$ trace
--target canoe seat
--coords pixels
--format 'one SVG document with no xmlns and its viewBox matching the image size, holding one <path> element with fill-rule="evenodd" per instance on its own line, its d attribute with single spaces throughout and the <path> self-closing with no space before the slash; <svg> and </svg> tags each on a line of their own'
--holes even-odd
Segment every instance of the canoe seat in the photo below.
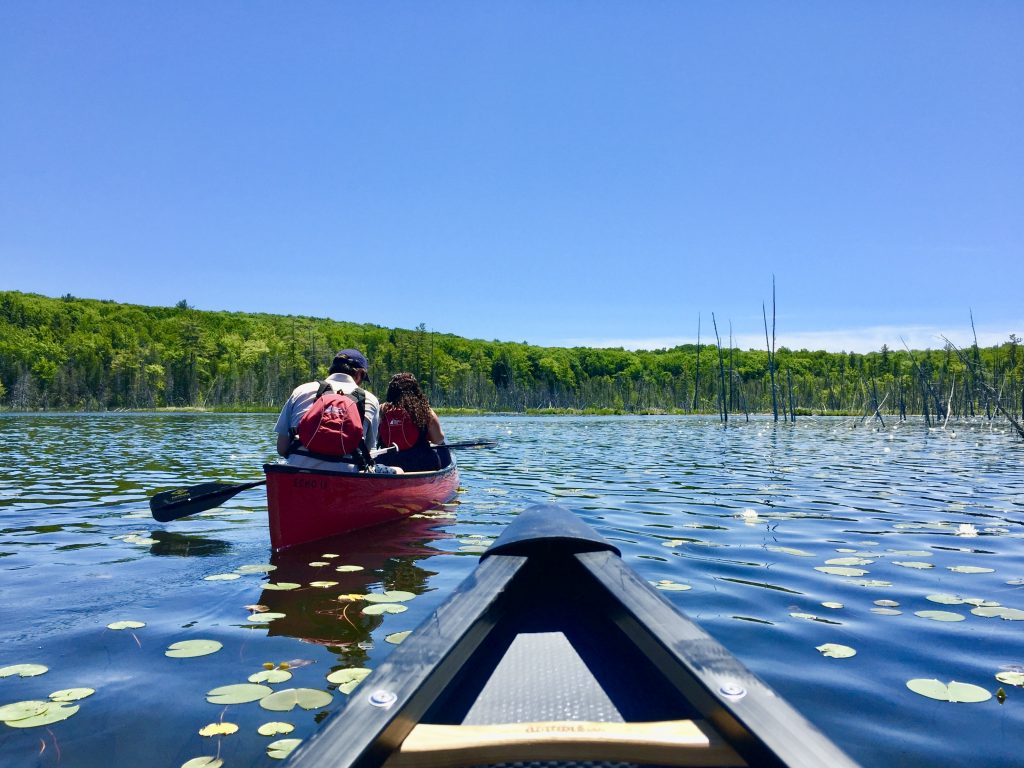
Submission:
<svg viewBox="0 0 1024 768">
<path fill-rule="evenodd" d="M 670 766 L 742 766 L 747 764 L 705 721 L 683 719 L 648 722 L 627 722 L 564 633 L 556 632 L 526 632 L 516 635 L 460 724 L 417 724 L 385 764 L 385 768 L 451 768 L 492 764 L 562 761 L 612 763 L 638 763 Z"/>
<path fill-rule="evenodd" d="M 638 723 L 618 723 L 575 721 L 558 721 L 488 725 L 484 726 L 417 724 L 400 747 L 384 764 L 385 768 L 451 768 L 512 763 L 566 761 L 593 761 L 668 766 L 747 766 L 746 762 L 704 721 L 682 720 Z"/>
</svg>

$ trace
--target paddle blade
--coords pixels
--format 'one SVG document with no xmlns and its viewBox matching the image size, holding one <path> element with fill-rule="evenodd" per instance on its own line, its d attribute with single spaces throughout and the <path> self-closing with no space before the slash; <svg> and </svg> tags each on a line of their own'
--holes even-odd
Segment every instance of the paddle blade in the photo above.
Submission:
<svg viewBox="0 0 1024 768">
<path fill-rule="evenodd" d="M 495 440 L 477 440 L 468 442 L 438 444 L 432 445 L 433 448 L 447 448 L 451 449 L 472 448 L 496 448 L 499 442 Z"/>
<path fill-rule="evenodd" d="M 266 479 L 246 483 L 236 484 L 213 482 L 173 489 L 154 495 L 150 501 L 151 515 L 159 522 L 167 522 L 210 509 L 223 503 L 242 491 L 265 483 Z"/>
</svg>

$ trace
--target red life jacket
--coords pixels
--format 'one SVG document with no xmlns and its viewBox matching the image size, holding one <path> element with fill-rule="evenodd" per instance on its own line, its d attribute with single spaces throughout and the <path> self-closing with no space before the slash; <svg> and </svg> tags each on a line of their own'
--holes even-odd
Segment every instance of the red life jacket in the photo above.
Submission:
<svg viewBox="0 0 1024 768">
<path fill-rule="evenodd" d="M 418 443 L 421 435 L 421 431 L 404 408 L 392 405 L 382 412 L 378 433 L 378 443 L 385 447 L 396 445 L 400 451 L 410 449 Z"/>
<path fill-rule="evenodd" d="M 325 456 L 339 457 L 355 455 L 359 451 L 363 436 L 362 413 L 365 407 L 365 392 L 358 388 L 350 395 L 334 391 L 328 382 L 323 381 L 313 403 L 300 418 L 297 431 L 298 440 L 309 452 Z"/>
</svg>

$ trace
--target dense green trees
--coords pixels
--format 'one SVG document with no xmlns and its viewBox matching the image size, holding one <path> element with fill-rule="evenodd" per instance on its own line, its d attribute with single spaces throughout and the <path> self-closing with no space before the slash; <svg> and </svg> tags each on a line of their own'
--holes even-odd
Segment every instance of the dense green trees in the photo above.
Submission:
<svg viewBox="0 0 1024 768">
<path fill-rule="evenodd" d="M 371 361 L 373 384 L 380 391 L 392 373 L 409 369 L 425 383 L 436 406 L 494 411 L 522 411 L 546 408 L 635 412 L 719 412 L 721 398 L 731 413 L 772 411 L 769 359 L 766 350 L 724 350 L 721 360 L 715 350 L 689 345 L 658 351 L 540 347 L 508 342 L 472 340 L 429 332 L 424 325 L 407 330 L 305 317 L 197 311 L 183 301 L 174 307 L 146 307 L 67 297 L 57 299 L 16 292 L 0 292 L 0 406 L 13 409 L 102 409 L 172 407 L 277 408 L 296 384 L 324 374 L 334 351 L 349 346 L 361 347 Z M 948 349 L 912 352 L 888 350 L 865 354 L 776 350 L 780 409 L 819 413 L 832 412 L 883 414 L 925 413 L 931 418 L 994 413 L 996 397 L 1011 414 L 1024 409 L 1024 351 L 1014 336 L 999 347 L 964 350 L 963 357 Z"/>
</svg>

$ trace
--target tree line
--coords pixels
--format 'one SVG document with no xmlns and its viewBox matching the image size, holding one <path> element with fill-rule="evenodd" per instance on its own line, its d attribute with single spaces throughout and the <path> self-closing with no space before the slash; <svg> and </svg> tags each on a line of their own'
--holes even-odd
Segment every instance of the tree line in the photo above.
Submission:
<svg viewBox="0 0 1024 768">
<path fill-rule="evenodd" d="M 358 346 L 371 362 L 371 388 L 381 393 L 392 373 L 410 370 L 421 380 L 435 407 L 500 412 L 559 410 L 628 413 L 717 413 L 722 416 L 781 411 L 783 419 L 803 414 L 851 414 L 871 418 L 916 414 L 934 420 L 980 415 L 1020 417 L 1024 411 L 1024 354 L 1015 335 L 999 346 L 921 350 L 881 350 L 866 354 L 774 349 L 774 336 L 764 350 L 742 350 L 723 344 L 715 321 L 715 341 L 652 351 L 542 347 L 522 343 L 476 340 L 428 331 L 424 324 L 407 330 L 310 317 L 196 310 L 183 301 L 172 307 L 151 307 L 64 296 L 58 299 L 8 290 L 0 293 L 0 407 L 15 410 L 52 409 L 112 410 L 160 408 L 275 409 L 298 383 L 324 376 L 335 350 Z"/>
</svg>

